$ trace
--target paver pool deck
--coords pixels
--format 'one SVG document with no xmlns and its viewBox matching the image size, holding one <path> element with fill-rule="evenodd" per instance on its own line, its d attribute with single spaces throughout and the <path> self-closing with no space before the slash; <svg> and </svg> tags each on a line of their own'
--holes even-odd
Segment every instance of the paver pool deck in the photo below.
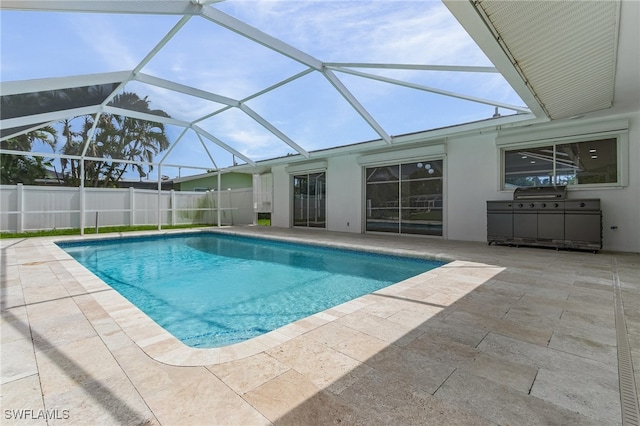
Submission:
<svg viewBox="0 0 640 426">
<path fill-rule="evenodd" d="M 259 227 L 229 227 L 210 231 L 250 235 L 435 258 L 451 263 L 304 319 L 244 343 L 216 349 L 187 348 L 55 245 L 55 241 L 97 238 L 95 235 L 0 240 L 2 265 L 1 384 L 2 424 L 159 425 L 218 424 L 241 425 L 327 425 L 332 424 L 391 425 L 485 425 L 613 425 L 627 423 L 637 408 L 637 400 L 621 404 L 621 399 L 637 394 L 640 381 L 640 255 L 631 253 L 561 251 L 403 236 L 341 233 Z M 631 368 L 619 369 L 619 357 L 627 353 Z M 119 234 L 98 235 L 112 239 Z"/>
</svg>

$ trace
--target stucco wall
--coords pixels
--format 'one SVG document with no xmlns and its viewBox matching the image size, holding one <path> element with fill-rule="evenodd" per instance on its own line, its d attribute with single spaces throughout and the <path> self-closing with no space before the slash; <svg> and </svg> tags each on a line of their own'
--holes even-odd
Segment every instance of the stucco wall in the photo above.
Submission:
<svg viewBox="0 0 640 426">
<path fill-rule="evenodd" d="M 362 168 L 357 164 L 355 155 L 330 158 L 328 162 L 327 179 L 327 212 L 328 210 L 327 225 L 328 229 L 332 231 L 347 232 L 354 232 L 358 233 L 362 232 Z"/>
<path fill-rule="evenodd" d="M 477 241 L 486 241 L 486 200 L 511 199 L 511 194 L 497 194 L 499 167 L 495 144 L 495 133 L 469 136 L 448 141 L 447 148 L 445 187 L 446 207 L 445 238 L 454 240 Z"/>
<path fill-rule="evenodd" d="M 449 138 L 446 143 L 445 174 L 445 224 L 444 238 L 453 240 L 486 241 L 486 200 L 512 199 L 512 191 L 500 191 L 499 186 L 499 151 L 496 145 L 496 132 L 481 132 L 470 135 Z M 603 212 L 603 248 L 607 250 L 640 252 L 640 113 L 610 118 L 629 120 L 629 152 L 625 158 L 628 162 L 629 186 L 622 188 L 594 189 L 570 189 L 569 198 L 600 198 Z M 362 167 L 358 162 L 358 155 L 349 154 L 327 158 L 327 229 L 331 231 L 352 232 L 362 232 L 363 184 Z M 274 207 L 271 226 L 290 227 L 291 179 L 284 166 L 273 167 L 274 191 Z"/>
<path fill-rule="evenodd" d="M 276 166 L 272 168 L 273 182 L 273 202 L 271 220 L 271 226 L 287 228 L 291 226 L 291 187 L 292 182 L 290 177 L 284 166 Z"/>
</svg>

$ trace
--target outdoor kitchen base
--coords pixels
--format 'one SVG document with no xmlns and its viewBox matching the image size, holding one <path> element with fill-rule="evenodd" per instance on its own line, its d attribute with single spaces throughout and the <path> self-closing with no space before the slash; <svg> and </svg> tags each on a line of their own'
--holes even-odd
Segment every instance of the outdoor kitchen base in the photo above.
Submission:
<svg viewBox="0 0 640 426">
<path fill-rule="evenodd" d="M 487 243 L 530 246 L 552 247 L 558 249 L 578 249 L 596 252 L 602 248 L 602 216 L 599 199 L 566 199 L 566 186 L 540 187 L 519 188 L 514 191 L 513 200 L 487 201 Z"/>
</svg>

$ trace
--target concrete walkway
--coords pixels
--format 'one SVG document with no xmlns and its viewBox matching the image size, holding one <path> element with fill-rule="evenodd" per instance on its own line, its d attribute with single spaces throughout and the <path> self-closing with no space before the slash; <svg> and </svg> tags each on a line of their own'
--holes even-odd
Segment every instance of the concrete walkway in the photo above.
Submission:
<svg viewBox="0 0 640 426">
<path fill-rule="evenodd" d="M 2 239 L 1 301 L 2 424 L 131 424 L 326 425 L 330 424 L 393 425 L 415 424 L 514 425 L 622 425 L 623 411 L 619 379 L 618 348 L 627 353 L 631 366 L 620 377 L 623 384 L 640 382 L 640 254 L 572 252 L 409 237 L 350 234 L 257 227 L 223 228 L 230 232 L 428 257 L 451 261 L 446 265 L 243 343 L 224 348 L 199 350 L 184 346 L 54 244 L 64 238 Z M 616 323 L 615 296 L 624 308 Z M 638 392 L 627 388 L 622 397 Z"/>
</svg>

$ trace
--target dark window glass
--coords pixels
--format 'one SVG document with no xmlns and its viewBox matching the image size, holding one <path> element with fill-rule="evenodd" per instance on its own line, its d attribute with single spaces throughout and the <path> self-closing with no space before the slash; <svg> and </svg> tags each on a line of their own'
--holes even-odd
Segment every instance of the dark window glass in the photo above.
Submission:
<svg viewBox="0 0 640 426">
<path fill-rule="evenodd" d="M 504 182 L 506 188 L 515 187 L 557 185 L 571 185 L 613 183 L 618 182 L 617 151 L 617 138 L 612 138 L 605 139 L 559 144 L 542 147 L 509 150 L 504 152 Z"/>
<path fill-rule="evenodd" d="M 442 169 L 443 163 L 442 159 L 433 161 L 419 161 L 393 166 L 366 168 L 366 230 L 371 231 L 432 235 L 442 235 L 443 201 Z"/>
<path fill-rule="evenodd" d="M 505 152 L 504 162 L 505 166 L 505 187 L 514 187 L 545 186 L 554 184 L 553 179 L 553 166 L 554 162 L 553 158 L 554 154 L 553 145 L 548 147 L 530 148 Z"/>
<path fill-rule="evenodd" d="M 618 181 L 617 170 L 617 142 L 615 138 L 607 139 L 558 145 L 556 148 L 556 180 L 558 184 L 569 185 L 606 183 L 614 183 Z"/>
</svg>

